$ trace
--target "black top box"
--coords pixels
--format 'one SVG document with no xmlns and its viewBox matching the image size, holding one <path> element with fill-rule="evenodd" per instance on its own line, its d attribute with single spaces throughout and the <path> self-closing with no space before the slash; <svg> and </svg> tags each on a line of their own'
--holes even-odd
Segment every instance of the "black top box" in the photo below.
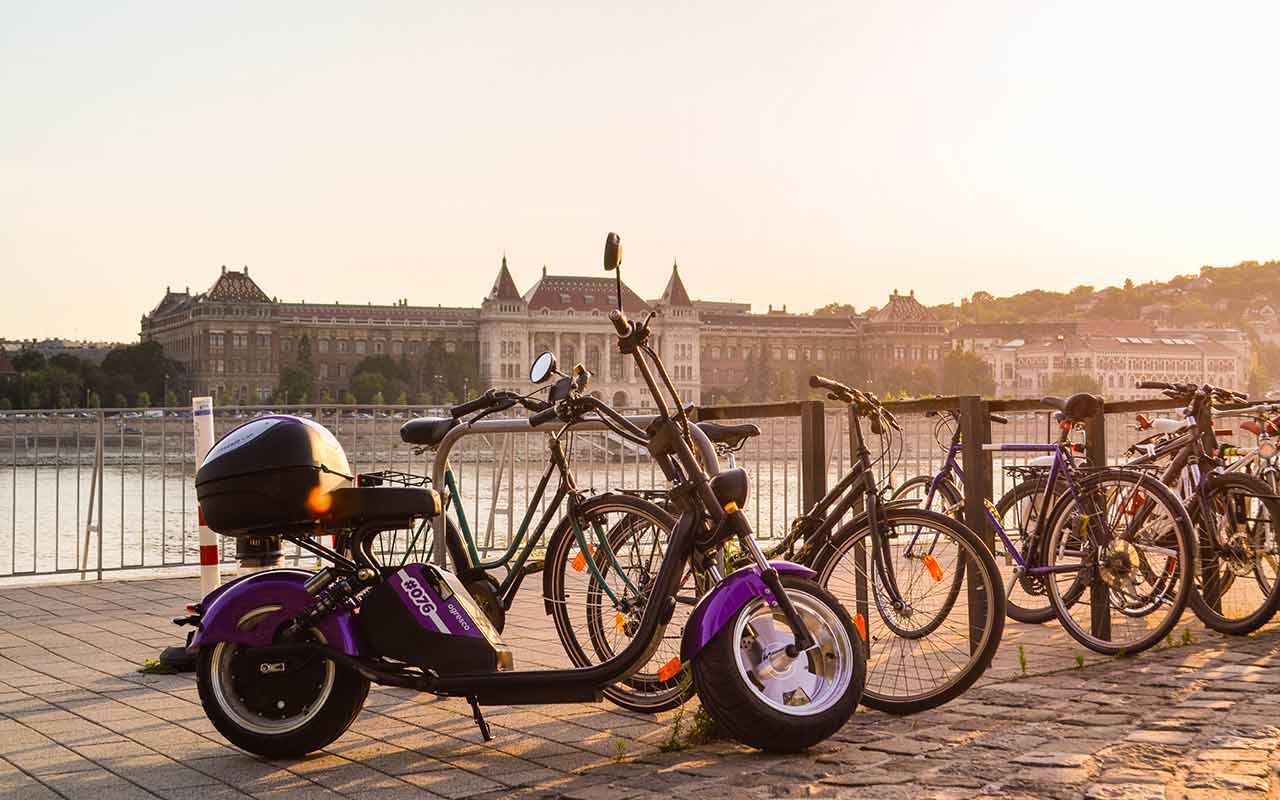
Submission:
<svg viewBox="0 0 1280 800">
<path fill-rule="evenodd" d="M 350 468 L 343 448 L 330 431 L 312 420 L 286 415 L 273 415 L 252 420 L 228 432 L 209 452 L 195 477 L 196 493 L 206 526 L 223 535 L 238 536 L 276 532 L 280 529 L 314 523 L 329 509 L 329 491 L 350 485 Z"/>
</svg>

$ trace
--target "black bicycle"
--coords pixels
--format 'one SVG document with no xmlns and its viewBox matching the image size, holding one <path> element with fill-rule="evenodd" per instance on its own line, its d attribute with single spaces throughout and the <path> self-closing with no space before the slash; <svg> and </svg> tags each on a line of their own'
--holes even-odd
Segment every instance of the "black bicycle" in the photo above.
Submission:
<svg viewBox="0 0 1280 800">
<path fill-rule="evenodd" d="M 852 467 L 825 496 L 794 521 L 788 535 L 768 553 L 811 566 L 818 574 L 817 580 L 855 612 L 855 622 L 868 648 L 868 669 L 863 701 L 869 706 L 889 713 L 906 714 L 936 707 L 960 695 L 983 674 L 996 652 L 1004 629 L 1005 600 L 995 559 L 980 538 L 960 521 L 937 512 L 900 505 L 885 505 L 874 471 L 874 461 L 863 435 L 861 420 L 866 420 L 887 453 L 902 427 L 876 397 L 827 378 L 812 375 L 809 385 L 828 391 L 828 398 L 848 405 L 854 411 L 850 424 Z"/>
</svg>

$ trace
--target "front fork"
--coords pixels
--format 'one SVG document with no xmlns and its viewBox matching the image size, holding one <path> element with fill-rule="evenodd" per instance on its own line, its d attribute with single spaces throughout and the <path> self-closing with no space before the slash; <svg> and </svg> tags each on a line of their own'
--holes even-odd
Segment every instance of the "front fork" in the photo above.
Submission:
<svg viewBox="0 0 1280 800">
<path fill-rule="evenodd" d="M 748 520 L 736 503 L 730 502 L 725 507 L 726 516 L 722 524 L 730 524 L 734 526 L 738 539 L 750 555 L 760 572 L 761 579 L 773 595 L 793 634 L 794 642 L 786 646 L 786 654 L 792 659 L 816 645 L 799 612 L 791 601 L 782 585 L 779 572 L 773 567 L 759 547 L 755 540 Z"/>
</svg>

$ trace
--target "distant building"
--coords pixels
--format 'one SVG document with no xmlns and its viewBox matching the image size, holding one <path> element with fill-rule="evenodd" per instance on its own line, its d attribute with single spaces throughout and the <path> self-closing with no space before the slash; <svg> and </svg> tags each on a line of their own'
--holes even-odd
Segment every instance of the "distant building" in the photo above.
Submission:
<svg viewBox="0 0 1280 800">
<path fill-rule="evenodd" d="M 295 365 L 300 340 L 307 337 L 316 374 L 316 390 L 336 398 L 350 383 L 356 364 L 370 355 L 417 356 L 433 343 L 472 359 L 481 389 L 492 387 L 525 388 L 530 361 L 540 351 L 551 350 L 565 370 L 581 361 L 594 374 L 591 391 L 616 406 L 639 408 L 652 407 L 652 398 L 630 359 L 619 354 L 608 312 L 616 306 L 615 285 L 611 277 L 543 274 L 526 292 L 519 291 L 504 257 L 490 290 L 478 308 L 410 306 L 406 299 L 392 305 L 286 302 L 268 296 L 249 275 L 249 270 L 223 270 L 212 286 L 202 294 L 169 290 L 141 320 L 141 340 L 160 342 L 168 356 L 186 365 L 194 393 L 209 393 L 225 403 L 264 403 L 274 401 L 282 367 Z M 943 323 L 911 294 L 893 294 L 886 305 L 868 317 L 797 314 L 770 307 L 767 314 L 752 314 L 748 303 L 692 300 L 676 264 L 660 297 L 647 302 L 624 284 L 623 305 L 633 319 L 655 310 L 654 341 L 684 402 L 701 403 L 705 391 L 722 398 L 742 389 L 753 366 L 802 373 L 853 373 L 876 378 L 897 367 L 938 369 L 946 341 Z"/>
<path fill-rule="evenodd" d="M 16 371 L 10 361 L 6 350 L 0 347 L 0 377 L 5 377 L 15 375 Z"/>
<path fill-rule="evenodd" d="M 0 349 L 12 354 L 25 350 L 29 350 L 41 353 L 47 359 L 59 355 L 69 355 L 94 364 L 100 364 L 114 348 L 127 346 L 124 343 L 57 339 L 0 341 Z"/>
</svg>

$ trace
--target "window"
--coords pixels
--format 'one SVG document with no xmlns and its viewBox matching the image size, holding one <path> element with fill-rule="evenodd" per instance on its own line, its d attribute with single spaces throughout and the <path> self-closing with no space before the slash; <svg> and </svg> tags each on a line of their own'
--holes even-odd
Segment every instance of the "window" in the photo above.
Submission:
<svg viewBox="0 0 1280 800">
<path fill-rule="evenodd" d="M 318 340 L 318 353 L 328 353 L 330 349 L 330 340 L 322 338 Z"/>
<path fill-rule="evenodd" d="M 404 352 L 404 347 L 403 342 L 399 341 L 393 341 L 392 344 L 392 351 L 391 351 L 393 355 L 400 355 Z"/>
<path fill-rule="evenodd" d="M 346 353 L 350 352 L 350 342 L 347 340 L 337 340 L 337 351 L 340 353 Z"/>
<path fill-rule="evenodd" d="M 786 352 L 787 354 L 787 360 L 792 361 L 796 360 L 797 356 L 797 350 L 793 347 L 789 347 Z"/>
<path fill-rule="evenodd" d="M 328 363 L 323 362 L 319 365 L 320 371 L 320 378 L 325 379 L 329 378 L 329 367 Z"/>
<path fill-rule="evenodd" d="M 782 349 L 776 346 L 771 348 L 771 358 L 775 360 L 781 360 L 782 356 Z"/>
<path fill-rule="evenodd" d="M 719 360 L 721 357 L 721 351 L 719 347 L 711 347 L 711 358 L 714 360 Z"/>
<path fill-rule="evenodd" d="M 288 338 L 282 338 L 280 343 L 280 347 L 282 352 L 287 353 L 292 352 L 292 340 Z"/>
<path fill-rule="evenodd" d="M 365 354 L 367 351 L 367 342 L 364 340 L 357 340 L 355 343 L 355 352 L 358 354 Z"/>
<path fill-rule="evenodd" d="M 451 354 L 456 351 L 456 343 L 453 341 L 445 341 L 445 352 Z"/>
<path fill-rule="evenodd" d="M 818 360 L 825 360 L 825 352 L 823 348 L 817 348 L 815 352 L 816 358 Z"/>
<path fill-rule="evenodd" d="M 381 340 L 376 340 L 374 343 L 374 354 L 382 354 L 385 349 L 385 343 Z"/>
</svg>

